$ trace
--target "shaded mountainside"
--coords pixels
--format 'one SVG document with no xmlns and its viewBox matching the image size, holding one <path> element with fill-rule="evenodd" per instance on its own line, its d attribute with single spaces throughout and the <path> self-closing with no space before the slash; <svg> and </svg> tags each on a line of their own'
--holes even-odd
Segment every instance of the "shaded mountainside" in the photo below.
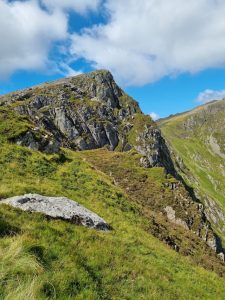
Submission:
<svg viewBox="0 0 225 300">
<path fill-rule="evenodd" d="M 184 114 L 159 121 L 160 126 L 164 136 L 168 141 L 172 150 L 176 167 L 178 171 L 188 184 L 192 186 L 197 196 L 201 200 L 205 207 L 205 211 L 208 218 L 214 226 L 215 229 L 224 240 L 225 236 L 225 149 L 225 100 L 215 101 L 199 107 Z"/>
<path fill-rule="evenodd" d="M 225 271 L 222 246 L 220 240 L 213 230 L 202 205 L 182 182 L 176 172 L 168 149 L 159 129 L 149 116 L 143 115 L 137 103 L 117 86 L 109 72 L 102 70 L 42 85 L 0 97 L 0 198 L 5 199 L 9 197 L 31 193 L 55 197 L 66 197 L 78 202 L 103 218 L 112 230 L 106 233 L 85 228 L 60 220 L 52 220 L 41 214 L 32 214 L 0 204 L 0 254 L 2 258 L 2 283 L 0 283 L 0 298 L 14 299 L 18 294 L 21 299 L 209 299 L 223 299 Z M 23 268 L 23 262 L 30 267 Z"/>
</svg>

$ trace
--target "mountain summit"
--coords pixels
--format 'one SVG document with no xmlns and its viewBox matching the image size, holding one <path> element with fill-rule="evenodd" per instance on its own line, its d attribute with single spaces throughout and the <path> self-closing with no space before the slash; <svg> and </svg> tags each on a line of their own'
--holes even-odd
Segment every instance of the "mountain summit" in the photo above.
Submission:
<svg viewBox="0 0 225 300">
<path fill-rule="evenodd" d="M 133 148 L 143 155 L 142 163 L 149 167 L 158 166 L 165 166 L 168 170 L 172 171 L 172 165 L 170 161 L 168 152 L 163 139 L 156 125 L 150 117 L 143 115 L 137 102 L 127 95 L 115 82 L 111 73 L 105 70 L 101 70 L 44 84 L 25 90 L 7 95 L 0 98 L 1 105 L 13 109 L 16 114 L 23 115 L 30 123 L 27 129 L 13 137 L 14 142 L 23 146 L 27 146 L 31 149 L 40 150 L 49 153 L 57 152 L 61 146 L 76 150 L 87 150 L 100 148 L 106 146 L 109 150 L 128 151 Z"/>
</svg>

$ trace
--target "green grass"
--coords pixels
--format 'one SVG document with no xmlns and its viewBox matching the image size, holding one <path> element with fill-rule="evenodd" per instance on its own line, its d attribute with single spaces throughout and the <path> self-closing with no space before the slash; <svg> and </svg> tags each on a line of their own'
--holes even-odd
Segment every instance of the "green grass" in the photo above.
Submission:
<svg viewBox="0 0 225 300">
<path fill-rule="evenodd" d="M 211 135 L 216 139 L 220 147 L 221 152 L 224 152 L 224 124 L 225 110 L 224 101 L 222 101 L 206 107 L 201 107 L 192 112 L 178 116 L 162 122 L 161 127 L 163 134 L 177 154 L 182 158 L 185 166 L 181 171 L 184 178 L 188 184 L 198 191 L 199 195 L 203 200 L 207 196 L 218 204 L 221 210 L 225 213 L 225 197 L 224 193 L 225 187 L 225 179 L 224 175 L 225 169 L 225 160 L 216 153 L 214 152 L 209 143 L 209 139 Z M 224 225 L 219 223 L 214 226 L 224 240 L 225 237 L 222 228 Z M 190 120 L 194 123 L 187 128 L 186 125 Z"/>
<path fill-rule="evenodd" d="M 142 141 L 139 141 L 138 142 L 137 137 L 138 139 L 140 132 L 141 134 L 146 126 L 151 126 L 156 127 L 155 123 L 154 123 L 150 117 L 141 113 L 137 113 L 134 118 L 130 120 L 133 125 L 133 126 L 129 133 L 128 138 L 128 142 L 132 145 L 140 145 L 138 144 Z M 145 138 L 145 142 L 148 142 L 151 144 L 152 142 L 151 140 L 147 141 Z"/>
<path fill-rule="evenodd" d="M 23 134 L 29 130 L 32 127 L 27 117 L 22 115 L 20 116 L 16 115 L 16 114 L 10 107 L 0 106 L 0 142 L 6 141 L 8 140 L 12 140 Z"/>
<path fill-rule="evenodd" d="M 66 196 L 84 205 L 101 216 L 112 226 L 113 230 L 108 233 L 101 232 L 79 226 L 60 220 L 48 220 L 42 214 L 27 213 L 1 204 L 0 209 L 0 299 L 16 299 L 20 300 L 41 299 L 142 299 L 224 299 L 225 288 L 224 279 L 215 274 L 193 264 L 190 258 L 180 256 L 149 233 L 149 223 L 146 217 L 139 213 L 139 204 L 129 200 L 122 187 L 113 185 L 111 177 L 96 168 L 89 160 L 99 156 L 98 152 L 75 153 L 67 150 L 59 155 L 47 155 L 32 151 L 19 146 L 2 143 L 0 147 L 0 198 L 32 192 L 54 196 Z M 151 179 L 158 187 L 163 177 L 160 168 L 152 169 Z M 138 158 L 134 155 L 130 165 L 137 169 L 136 162 Z M 105 152 L 105 158 L 109 157 L 107 161 L 111 161 L 110 152 Z M 122 163 L 129 167 L 128 159 Z M 145 175 L 138 172 L 137 177 Z"/>
<path fill-rule="evenodd" d="M 174 178 L 170 175 L 166 174 L 164 169 L 159 167 L 147 169 L 140 166 L 140 155 L 133 151 L 123 153 L 113 152 L 109 152 L 103 149 L 81 152 L 82 157 L 93 165 L 95 169 L 101 171 L 109 176 L 114 184 L 122 189 L 127 195 L 130 201 L 136 205 L 140 214 L 144 216 L 148 219 L 148 231 L 160 239 L 173 247 L 176 243 L 179 252 L 186 256 L 187 255 L 191 256 L 193 262 L 203 266 L 211 270 L 215 270 L 223 273 L 224 267 L 219 264 L 214 254 L 209 249 L 204 242 L 197 237 L 193 232 L 201 232 L 202 237 L 206 234 L 202 226 L 202 219 L 199 213 L 198 204 L 192 201 L 184 187 Z M 192 221 L 191 230 L 187 231 L 179 226 L 174 225 L 168 221 L 164 210 L 166 206 L 174 207 L 176 211 L 176 217 L 186 221 L 187 225 L 191 216 Z M 176 184 L 176 189 L 171 191 L 170 184 Z"/>
</svg>

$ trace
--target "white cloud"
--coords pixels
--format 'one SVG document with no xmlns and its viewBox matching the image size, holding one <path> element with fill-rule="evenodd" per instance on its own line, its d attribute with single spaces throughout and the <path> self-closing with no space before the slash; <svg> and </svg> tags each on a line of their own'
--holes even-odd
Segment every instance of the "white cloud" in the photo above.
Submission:
<svg viewBox="0 0 225 300">
<path fill-rule="evenodd" d="M 153 112 L 152 112 L 149 114 L 151 118 L 155 121 L 155 120 L 159 119 L 159 115 L 157 113 Z"/>
<path fill-rule="evenodd" d="M 69 66 L 69 64 L 62 62 L 63 63 L 59 63 L 59 67 L 61 71 L 64 75 L 68 77 L 75 76 L 79 75 L 83 73 L 81 70 L 75 70 Z"/>
<path fill-rule="evenodd" d="M 134 0 L 106 0 L 104 13 L 109 15 L 108 23 L 96 26 L 85 30 L 80 34 L 75 33 L 72 38 L 71 54 L 76 58 L 83 58 L 92 63 L 93 67 L 110 69 L 120 81 L 129 85 L 141 85 L 155 81 L 167 75 L 174 75 L 186 72 L 197 72 L 212 67 L 225 67 L 225 0 L 169 0 L 144 0 L 140 1 Z"/>
<path fill-rule="evenodd" d="M 70 42 L 68 30 L 68 11 L 73 10 L 81 14 L 84 14 L 91 10 L 96 10 L 102 0 L 25 0 L 27 1 L 19 0 L 10 1 L 8 0 L 0 0 L 0 38 L 1 42 L 0 53 L 0 80 L 5 79 L 16 71 L 21 70 L 29 70 L 52 72 L 59 72 L 67 76 L 75 75 L 81 73 L 81 71 L 76 71 L 71 68 L 67 62 L 71 62 L 68 56 L 68 45 Z M 62 44 L 55 50 L 58 54 L 55 59 L 49 59 L 49 54 L 55 43 Z"/>
<path fill-rule="evenodd" d="M 225 98 L 225 90 L 216 90 L 206 89 L 206 90 L 200 93 L 199 94 L 196 100 L 198 102 L 205 103 L 209 102 L 213 100 L 220 100 Z"/>
<path fill-rule="evenodd" d="M 119 83 L 130 85 L 143 85 L 157 80 L 165 76 L 176 75 L 185 72 L 196 72 L 212 67 L 225 67 L 225 0 L 145 0 L 139 1 L 133 0 L 27 0 L 0 0 L 0 77 L 8 76 L 17 70 L 51 70 L 62 71 L 68 74 L 75 74 L 81 72 L 70 69 L 70 62 L 83 57 L 95 68 L 106 68 L 112 71 Z M 68 32 L 68 20 L 71 9 L 83 15 L 92 9 L 109 18 L 106 24 L 97 24 L 90 28 L 83 29 L 80 34 L 76 32 L 70 36 Z M 65 41 L 63 45 L 64 52 L 61 57 L 57 56 L 53 61 L 49 59 L 50 51 L 55 42 Z M 47 9 L 41 8 L 40 3 L 44 4 Z M 68 53 L 68 46 L 71 42 Z"/>
<path fill-rule="evenodd" d="M 41 0 L 42 3 L 48 8 L 52 10 L 57 9 L 72 9 L 81 14 L 83 14 L 90 10 L 96 10 L 101 0 Z"/>
<path fill-rule="evenodd" d="M 0 75 L 1 79 L 8 76 L 17 70 L 41 70 L 46 69 L 47 66 L 51 66 L 52 69 L 57 68 L 56 64 L 47 58 L 53 42 L 62 40 L 67 37 L 67 16 L 58 10 L 50 14 L 40 8 L 37 1 L 33 0 L 29 1 L 22 1 L 9 2 L 5 0 L 0 0 L 0 38 L 1 42 L 0 51 Z"/>
</svg>

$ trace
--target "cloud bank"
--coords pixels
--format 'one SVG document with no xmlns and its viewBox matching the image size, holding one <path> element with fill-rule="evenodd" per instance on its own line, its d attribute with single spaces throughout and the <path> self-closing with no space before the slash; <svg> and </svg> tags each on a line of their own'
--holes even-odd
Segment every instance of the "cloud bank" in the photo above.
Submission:
<svg viewBox="0 0 225 300">
<path fill-rule="evenodd" d="M 149 114 L 151 118 L 155 121 L 160 118 L 158 114 L 154 112 L 152 112 Z"/>
<path fill-rule="evenodd" d="M 100 0 L 44 0 L 40 1 L 49 9 L 51 10 L 60 9 L 67 10 L 71 9 L 81 14 L 85 14 L 87 11 L 92 10 L 96 10 L 98 7 L 100 3 Z"/>
<path fill-rule="evenodd" d="M 215 100 L 220 100 L 225 98 L 225 90 L 216 90 L 206 89 L 206 90 L 200 93 L 199 94 L 196 100 L 198 102 L 202 103 L 202 104 Z"/>
<path fill-rule="evenodd" d="M 224 67 L 225 61 L 225 0 L 169 0 L 144 0 L 140 1 L 132 0 L 107 0 L 105 3 L 105 9 L 109 17 L 107 24 L 94 26 L 85 30 L 80 34 L 73 34 L 72 41 L 71 54 L 85 59 L 90 62 L 94 68 L 108 68 L 122 81 L 128 85 L 143 85 L 157 80 L 165 76 L 174 76 L 181 73 L 189 72 L 193 73 L 212 67 Z"/>
<path fill-rule="evenodd" d="M 158 80 L 166 76 L 175 76 L 187 72 L 194 73 L 205 69 L 225 66 L 225 0 L 144 0 L 140 1 L 134 0 L 40 0 L 15 1 L 0 0 L 0 37 L 1 41 L 0 54 L 0 78 L 6 77 L 18 70 L 52 70 L 56 72 L 62 69 L 66 72 L 73 74 L 70 64 L 78 59 L 83 59 L 94 68 L 106 68 L 112 71 L 118 81 L 126 85 L 144 85 Z M 83 28 L 80 32 L 68 33 L 69 19 L 72 11 L 84 15 L 91 11 L 106 16 L 104 25 L 100 23 L 88 28 Z M 58 45 L 63 45 L 64 52 L 62 56 L 51 57 L 51 52 L 54 47 L 54 52 L 59 51 Z"/>
<path fill-rule="evenodd" d="M 41 70 L 45 68 L 49 65 L 54 69 L 55 67 L 53 62 L 49 60 L 48 55 L 53 42 L 65 39 L 67 32 L 67 18 L 61 11 L 55 11 L 54 13 L 50 14 L 40 8 L 39 4 L 35 1 L 26 1 L 22 2 L 18 1 L 9 3 L 8 1 L 0 0 L 0 38 L 1 42 L 0 53 L 0 78 L 4 78 L 10 75 L 17 70 Z"/>
<path fill-rule="evenodd" d="M 66 46 L 69 44 L 68 21 L 69 16 L 66 10 L 73 10 L 80 14 L 84 14 L 91 10 L 96 10 L 101 0 L 40 0 L 14 1 L 0 0 L 0 38 L 1 42 L 0 53 L 0 80 L 4 80 L 15 72 L 19 70 L 31 71 L 60 72 L 66 75 L 74 75 L 78 73 L 65 63 L 69 58 L 64 61 L 60 56 L 60 44 L 67 53 Z M 51 58 L 51 52 L 55 46 L 54 52 L 58 52 L 56 58 Z"/>
</svg>

